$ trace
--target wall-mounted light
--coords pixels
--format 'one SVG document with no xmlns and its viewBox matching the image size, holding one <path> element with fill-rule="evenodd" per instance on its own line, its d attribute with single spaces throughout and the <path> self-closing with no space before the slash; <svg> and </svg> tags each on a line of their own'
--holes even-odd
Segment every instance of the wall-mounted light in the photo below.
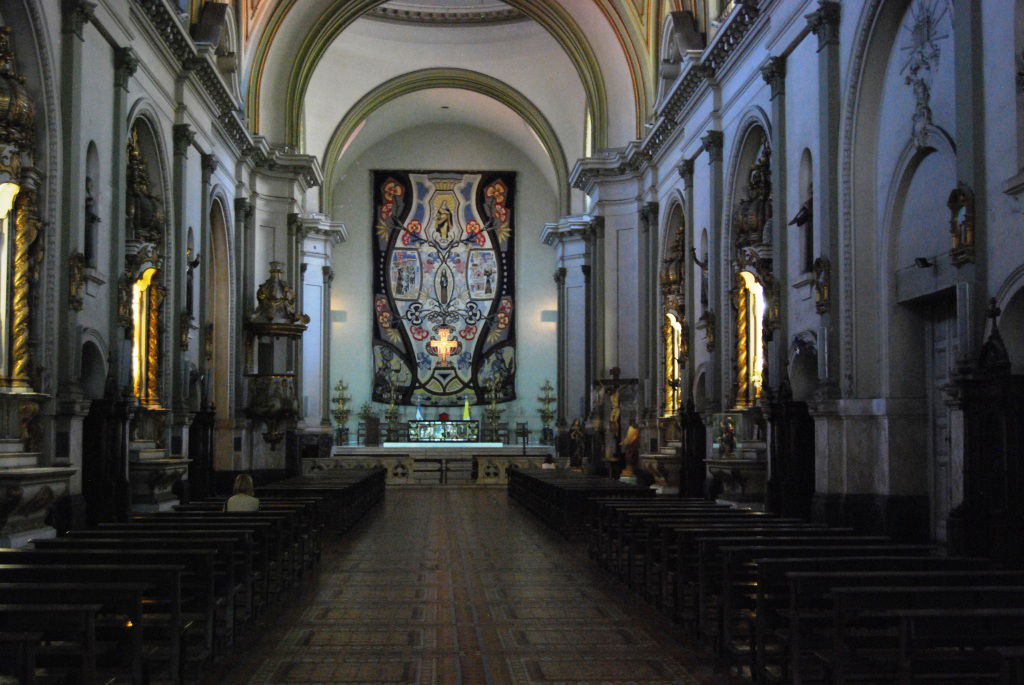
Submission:
<svg viewBox="0 0 1024 685">
<path fill-rule="evenodd" d="M 540 315 L 540 322 L 548 322 L 557 323 L 558 319 L 558 310 L 541 310 Z"/>
<path fill-rule="evenodd" d="M 914 259 L 914 263 L 917 268 L 927 268 L 935 265 L 929 258 L 925 257 L 918 257 Z"/>
</svg>

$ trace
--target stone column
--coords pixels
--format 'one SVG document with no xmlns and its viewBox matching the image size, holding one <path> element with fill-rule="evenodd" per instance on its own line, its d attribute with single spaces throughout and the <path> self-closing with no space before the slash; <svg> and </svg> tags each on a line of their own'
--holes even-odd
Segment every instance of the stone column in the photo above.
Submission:
<svg viewBox="0 0 1024 685">
<path fill-rule="evenodd" d="M 681 377 L 687 394 L 692 397 L 696 380 L 693 346 L 696 340 L 696 324 L 700 314 L 696 309 L 699 305 L 699 285 L 697 281 L 694 260 L 687 254 L 685 265 L 684 307 L 687 314 L 687 327 L 683 334 L 687 336 L 688 347 L 690 354 Z M 694 204 L 693 181 L 694 163 L 692 159 L 682 159 L 677 170 L 683 182 L 684 208 L 684 219 L 688 246 L 694 251 L 698 248 L 699 232 L 694 224 Z"/>
<path fill-rule="evenodd" d="M 660 403 L 657 380 L 659 376 L 659 351 L 661 336 L 660 300 L 659 296 L 660 248 L 658 219 L 660 214 L 658 202 L 648 202 L 641 205 L 639 212 L 638 260 L 637 264 L 639 295 L 639 353 L 638 376 L 641 386 L 638 408 L 642 418 L 656 419 Z"/>
<path fill-rule="evenodd" d="M 785 57 L 771 57 L 761 69 L 762 76 L 771 89 L 772 117 L 772 132 L 771 137 L 772 229 L 773 275 L 776 283 L 778 303 L 778 326 L 769 342 L 768 367 L 768 380 L 776 391 L 788 374 L 788 330 L 786 305 L 787 299 L 784 295 L 788 289 L 787 181 L 785 84 L 786 68 Z"/>
<path fill-rule="evenodd" d="M 184 328 L 188 326 L 185 297 L 184 260 L 183 249 L 187 229 L 185 218 L 189 197 L 188 153 L 195 140 L 195 132 L 189 124 L 178 124 L 173 127 L 172 200 L 174 219 L 172 229 L 174 238 L 171 242 L 170 254 L 165 256 L 164 268 L 168 297 L 164 305 L 165 325 L 172 330 L 172 343 L 170 350 L 171 406 L 170 454 L 176 456 L 188 456 L 188 427 L 191 420 L 186 395 L 188 389 L 184 371 L 185 350 L 181 348 L 181 335 Z M 208 235 L 207 197 L 209 181 L 204 169 L 204 180 L 202 202 L 204 217 L 199 236 Z"/>
<path fill-rule="evenodd" d="M 701 140 L 708 157 L 709 168 L 709 194 L 710 212 L 708 270 L 709 292 L 709 310 L 712 317 L 708 324 L 712 328 L 710 332 L 714 340 L 714 348 L 710 352 L 706 374 L 708 399 L 720 409 L 728 409 L 724 377 L 727 362 L 727 341 L 729 337 L 723 329 L 723 322 L 727 321 L 726 308 L 730 306 L 728 300 L 722 297 L 724 278 L 728 278 L 728 274 L 719 273 L 726 260 L 721 252 L 725 247 L 723 241 L 723 186 L 724 174 L 722 157 L 723 133 L 719 130 L 708 130 Z"/>
<path fill-rule="evenodd" d="M 566 294 L 566 285 L 567 269 L 563 267 L 557 267 L 553 275 L 553 279 L 556 284 L 557 304 L 556 341 L 557 349 L 557 357 L 556 396 L 557 407 L 556 426 L 567 424 L 568 409 L 566 393 L 567 380 L 565 350 L 566 352 L 566 332 L 565 319 L 567 303 Z"/>
<path fill-rule="evenodd" d="M 839 167 L 838 146 L 840 115 L 840 73 L 839 36 L 840 4 L 832 0 L 819 0 L 819 8 L 806 16 L 810 29 L 818 37 L 818 136 L 818 155 L 814 185 L 814 219 L 820 252 L 815 270 L 824 274 L 832 300 L 821 314 L 818 338 L 818 359 L 819 395 L 824 398 L 840 396 L 839 313 L 837 306 L 839 253 L 838 236 L 839 214 Z"/>
<path fill-rule="evenodd" d="M 331 289 L 334 278 L 334 271 L 332 267 L 326 264 L 321 267 L 323 282 L 323 290 L 321 314 L 322 325 L 321 338 L 321 390 L 322 406 L 321 427 L 331 433 L 331 399 L 330 348 L 330 333 Z"/>
<path fill-rule="evenodd" d="M 112 108 L 113 142 L 111 170 L 110 254 L 110 289 L 117 289 L 119 299 L 130 296 L 130 284 L 125 281 L 126 202 L 128 128 L 127 121 L 128 111 L 127 100 L 130 79 L 138 67 L 138 57 L 130 47 L 115 48 L 114 104 Z M 131 345 L 125 329 L 118 325 L 118 306 L 111 306 L 110 311 L 109 331 L 111 364 L 110 373 L 116 374 L 117 386 L 130 394 L 128 387 L 131 382 L 130 355 Z"/>
<path fill-rule="evenodd" d="M 556 249 L 557 261 L 556 281 L 559 285 L 558 344 L 559 413 L 569 424 L 576 418 L 584 418 L 589 411 L 590 388 L 594 378 L 594 362 L 597 344 L 594 312 L 595 298 L 590 278 L 600 222 L 599 218 L 587 215 L 564 217 L 561 221 L 546 224 L 541 235 L 542 241 Z"/>
</svg>

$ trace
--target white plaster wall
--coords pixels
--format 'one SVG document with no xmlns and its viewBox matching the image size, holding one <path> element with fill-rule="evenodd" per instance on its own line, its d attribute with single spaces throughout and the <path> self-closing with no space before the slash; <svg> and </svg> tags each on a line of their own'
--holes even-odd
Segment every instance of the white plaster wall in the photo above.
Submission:
<svg viewBox="0 0 1024 685">
<path fill-rule="evenodd" d="M 554 283 L 555 251 L 538 240 L 543 225 L 558 218 L 557 199 L 539 171 L 523 153 L 482 130 L 447 126 L 427 126 L 396 132 L 391 138 L 376 145 L 347 167 L 335 190 L 336 206 L 330 209 L 333 217 L 347 224 L 349 240 L 335 248 L 333 266 L 336 275 L 331 294 L 331 388 L 342 378 L 348 383 L 355 412 L 369 398 L 372 378 L 371 225 L 372 208 L 371 169 L 512 170 L 517 172 L 516 262 L 517 400 L 504 405 L 508 422 L 527 421 L 534 432 L 540 429 L 536 396 L 545 379 L 557 381 L 557 358 L 556 323 L 541 321 L 541 311 L 557 309 L 557 294 Z M 402 416 L 412 419 L 416 409 L 405 407 Z M 472 407 L 473 418 L 481 417 L 482 407 Z M 353 415 L 349 426 L 354 430 L 357 420 Z"/>
</svg>

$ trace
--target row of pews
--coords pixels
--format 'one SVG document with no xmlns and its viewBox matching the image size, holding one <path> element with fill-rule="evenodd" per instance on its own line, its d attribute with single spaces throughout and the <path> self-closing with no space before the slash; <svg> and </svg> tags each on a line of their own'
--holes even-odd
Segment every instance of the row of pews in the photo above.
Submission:
<svg viewBox="0 0 1024 685">
<path fill-rule="evenodd" d="M 830 527 L 697 499 L 592 497 L 587 520 L 589 556 L 622 582 L 712 648 L 729 669 L 761 683 L 1024 683 L 1024 570 L 994 569 L 987 559 L 944 557 L 935 546 L 896 543 L 885 537 L 859 534 L 850 528 Z"/>
<path fill-rule="evenodd" d="M 384 497 L 381 471 L 351 471 L 328 482 L 309 483 L 293 482 L 283 494 L 260 493 L 260 509 L 255 512 L 224 512 L 225 498 L 214 498 L 177 506 L 174 511 L 134 515 L 126 522 L 104 523 L 93 529 L 71 531 L 59 538 L 34 540 L 28 549 L 0 549 L 0 675 L 17 678 L 20 683 L 196 682 L 210 662 L 225 655 L 245 628 L 281 604 L 282 599 L 308 579 L 321 556 L 324 533 L 339 527 L 332 517 L 341 514 L 348 526 Z"/>
<path fill-rule="evenodd" d="M 595 497 L 612 498 L 626 497 L 633 498 L 653 498 L 653 490 L 599 476 L 587 475 L 576 471 L 523 469 L 514 466 L 510 468 L 507 490 L 509 497 L 529 510 L 547 524 L 567 537 L 586 534 L 586 515 L 590 500 Z"/>
</svg>

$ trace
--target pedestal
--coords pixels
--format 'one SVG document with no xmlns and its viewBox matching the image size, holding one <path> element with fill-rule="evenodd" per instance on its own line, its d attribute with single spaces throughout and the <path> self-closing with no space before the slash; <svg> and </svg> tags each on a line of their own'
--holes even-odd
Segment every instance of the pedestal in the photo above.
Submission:
<svg viewBox="0 0 1024 685">
<path fill-rule="evenodd" d="M 68 495 L 70 477 L 76 473 L 76 469 L 64 467 L 13 467 L 0 470 L 0 546 L 9 547 L 25 546 L 30 539 L 53 537 L 57 532 L 44 521 L 51 506 L 59 499 Z"/>
</svg>

